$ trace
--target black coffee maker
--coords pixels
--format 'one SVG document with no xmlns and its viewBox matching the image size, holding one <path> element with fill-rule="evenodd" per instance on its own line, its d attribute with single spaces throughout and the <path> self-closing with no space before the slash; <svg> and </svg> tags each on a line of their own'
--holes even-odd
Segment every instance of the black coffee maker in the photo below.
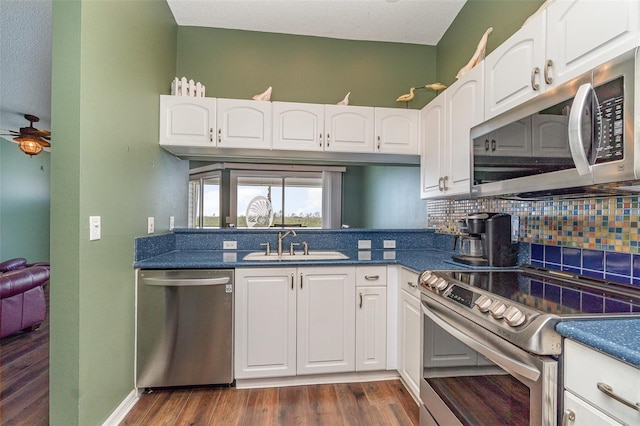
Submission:
<svg viewBox="0 0 640 426">
<path fill-rule="evenodd" d="M 464 251 L 464 244 L 460 245 L 463 247 L 462 253 L 452 256 L 454 261 L 465 264 L 475 266 L 483 266 L 500 267 L 515 266 L 517 263 L 517 245 L 511 242 L 511 215 L 502 213 L 473 213 L 463 219 L 467 226 L 461 229 L 466 233 L 461 238 L 463 242 L 470 239 L 475 240 L 480 239 L 481 243 L 481 251 L 477 249 L 471 252 Z"/>
</svg>

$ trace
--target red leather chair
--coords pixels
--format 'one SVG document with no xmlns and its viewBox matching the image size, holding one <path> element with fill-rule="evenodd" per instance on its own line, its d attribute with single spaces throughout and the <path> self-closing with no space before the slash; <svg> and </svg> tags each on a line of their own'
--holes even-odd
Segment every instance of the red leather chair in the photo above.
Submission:
<svg viewBox="0 0 640 426">
<path fill-rule="evenodd" d="M 46 304 L 43 286 L 49 280 L 50 272 L 48 266 L 27 266 L 20 269 L 16 269 L 0 274 L 0 338 L 5 337 L 25 329 L 37 329 L 44 319 L 46 314 Z"/>
</svg>

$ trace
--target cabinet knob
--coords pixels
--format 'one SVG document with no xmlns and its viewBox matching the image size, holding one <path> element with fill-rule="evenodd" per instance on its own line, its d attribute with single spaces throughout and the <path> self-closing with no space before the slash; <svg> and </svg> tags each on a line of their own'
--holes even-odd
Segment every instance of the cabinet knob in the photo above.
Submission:
<svg viewBox="0 0 640 426">
<path fill-rule="evenodd" d="M 531 86 L 534 91 L 538 91 L 539 89 L 539 85 L 537 82 L 537 77 L 540 73 L 540 71 L 539 67 L 534 67 L 531 74 Z"/>
<path fill-rule="evenodd" d="M 575 412 L 569 409 L 566 409 L 563 414 L 562 421 L 562 425 L 565 426 L 569 426 L 570 422 L 572 423 L 574 422 L 576 417 Z"/>
<path fill-rule="evenodd" d="M 550 74 L 550 70 L 553 66 L 553 61 L 549 59 L 545 62 L 544 73 L 545 82 L 549 85 L 553 83 L 553 78 Z"/>
</svg>

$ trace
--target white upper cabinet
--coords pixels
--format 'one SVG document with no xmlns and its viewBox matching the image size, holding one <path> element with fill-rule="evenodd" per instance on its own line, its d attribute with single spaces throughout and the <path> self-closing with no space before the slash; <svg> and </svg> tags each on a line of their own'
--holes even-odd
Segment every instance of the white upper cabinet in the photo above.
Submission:
<svg viewBox="0 0 640 426">
<path fill-rule="evenodd" d="M 315 151 L 324 151 L 324 105 L 320 104 L 297 103 L 283 102 L 272 102 L 273 120 L 273 149 L 290 150 Z"/>
<path fill-rule="evenodd" d="M 217 148 L 240 148 L 263 149 L 271 149 L 272 127 L 272 102 L 232 99 L 217 99 Z"/>
<path fill-rule="evenodd" d="M 640 4 L 639 0 L 607 1 L 564 0 L 550 3 L 547 10 L 546 58 L 552 61 L 551 77 L 559 82 L 564 82 L 635 47 L 640 44 L 639 24 L 640 18 Z"/>
<path fill-rule="evenodd" d="M 342 152 L 349 152 L 374 153 L 374 108 L 370 107 L 331 105 L 325 105 L 325 151 Z"/>
<path fill-rule="evenodd" d="M 545 56 L 545 22 L 546 14 L 542 12 L 530 18 L 529 22 L 485 58 L 485 108 L 484 119 L 489 119 L 516 106 L 521 103 L 534 97 L 545 90 L 544 74 Z"/>
<path fill-rule="evenodd" d="M 485 91 L 485 119 L 492 118 L 534 97 L 548 89 L 563 83 L 627 51 L 640 44 L 640 3 L 636 0 L 563 0 L 549 3 L 548 7 L 530 18 L 526 24 L 485 59 L 486 74 Z"/>
<path fill-rule="evenodd" d="M 418 144 L 419 114 L 418 110 L 409 109 L 387 108 L 381 108 L 375 107 L 375 153 L 392 154 L 419 155 Z"/>
<path fill-rule="evenodd" d="M 470 158 L 472 148 L 469 129 L 483 121 L 483 83 L 484 63 L 481 62 L 429 104 L 421 112 L 421 198 L 441 197 L 455 195 L 467 195 L 470 191 Z"/>
<path fill-rule="evenodd" d="M 215 131 L 216 127 L 216 98 L 199 98 L 162 95 L 160 99 L 160 126 L 159 137 L 160 145 L 174 145 L 208 147 L 216 147 Z"/>
</svg>

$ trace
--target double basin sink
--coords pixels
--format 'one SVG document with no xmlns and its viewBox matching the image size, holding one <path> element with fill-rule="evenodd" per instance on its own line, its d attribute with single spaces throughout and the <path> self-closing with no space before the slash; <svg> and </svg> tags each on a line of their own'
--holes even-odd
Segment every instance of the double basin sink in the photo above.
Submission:
<svg viewBox="0 0 640 426">
<path fill-rule="evenodd" d="M 298 253 L 293 255 L 287 252 L 280 255 L 277 253 L 271 253 L 267 255 L 264 251 L 250 253 L 242 259 L 246 261 L 297 261 L 330 260 L 342 260 L 347 259 L 349 257 L 338 251 L 309 251 L 308 254 Z"/>
</svg>

